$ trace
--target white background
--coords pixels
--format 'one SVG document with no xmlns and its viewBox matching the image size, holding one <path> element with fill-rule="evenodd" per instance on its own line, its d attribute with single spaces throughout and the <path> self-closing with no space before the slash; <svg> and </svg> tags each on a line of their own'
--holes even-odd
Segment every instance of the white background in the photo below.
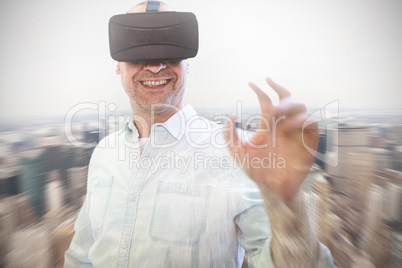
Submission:
<svg viewBox="0 0 402 268">
<path fill-rule="evenodd" d="M 198 19 L 200 32 L 200 46 L 198 56 L 190 61 L 190 76 L 184 101 L 196 107 L 235 107 L 237 100 L 242 100 L 245 107 L 254 107 L 258 105 L 257 99 L 246 84 L 252 80 L 272 94 L 264 82 L 264 77 L 269 76 L 292 91 L 294 97 L 312 107 L 322 107 L 335 100 L 339 100 L 340 108 L 369 108 L 401 106 L 402 74 L 402 1 L 385 0 L 269 1 L 250 0 L 246 1 L 208 0 L 199 1 L 173 0 L 165 2 L 178 11 L 189 11 L 195 13 Z M 116 104 L 119 110 L 129 110 L 130 106 L 119 79 L 114 73 L 116 64 L 109 55 L 107 26 L 109 18 L 114 15 L 124 13 L 139 2 L 122 0 L 1 0 L 0 5 L 0 102 L 0 117 L 11 116 L 31 116 L 64 115 L 76 103 L 105 101 Z"/>
</svg>

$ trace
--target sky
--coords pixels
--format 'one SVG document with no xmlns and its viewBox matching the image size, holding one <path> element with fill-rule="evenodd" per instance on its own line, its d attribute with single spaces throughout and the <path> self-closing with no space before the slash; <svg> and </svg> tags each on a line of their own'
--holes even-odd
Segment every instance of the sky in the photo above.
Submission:
<svg viewBox="0 0 402 268">
<path fill-rule="evenodd" d="M 261 87 L 275 100 L 275 94 L 265 83 L 264 78 L 268 76 L 289 89 L 297 101 L 305 102 L 308 107 L 321 107 L 338 100 L 340 108 L 364 109 L 402 106 L 402 0 L 314 0 L 294 1 L 284 0 L 212 1 L 171 0 L 165 2 L 178 11 L 193 12 L 197 17 L 199 25 L 199 51 L 197 57 L 190 60 L 190 72 L 184 102 L 200 108 L 235 107 L 240 100 L 243 107 L 258 107 L 257 98 L 247 84 L 251 80 Z M 116 63 L 111 59 L 108 44 L 108 22 L 111 16 L 123 13 L 141 1 L 113 0 L 1 0 L 0 5 L 0 60 L 0 117 L 54 116 L 65 115 L 77 104 L 105 102 L 116 106 L 118 111 L 130 110 L 128 99 L 121 85 L 120 77 L 115 74 Z"/>
</svg>

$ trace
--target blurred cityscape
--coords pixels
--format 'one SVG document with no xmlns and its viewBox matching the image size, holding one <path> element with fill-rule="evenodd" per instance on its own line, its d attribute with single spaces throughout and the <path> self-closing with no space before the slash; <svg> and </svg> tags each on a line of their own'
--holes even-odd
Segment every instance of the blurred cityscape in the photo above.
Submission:
<svg viewBox="0 0 402 268">
<path fill-rule="evenodd" d="M 314 166 L 302 187 L 311 222 L 320 241 L 330 249 L 336 265 L 340 267 L 402 267 L 402 114 L 400 110 L 375 110 L 371 111 L 350 111 L 320 122 L 320 142 Z M 72 238 L 74 221 L 86 195 L 86 179 L 89 160 L 92 152 L 99 140 L 118 129 L 121 120 L 106 121 L 106 116 L 100 120 L 96 115 L 75 119 L 72 125 L 72 133 L 82 144 L 78 147 L 71 144 L 66 137 L 64 119 L 40 120 L 0 121 L 0 267 L 62 267 L 64 254 Z M 258 111 L 242 111 L 242 117 L 236 122 L 237 127 L 252 131 L 258 128 L 258 120 L 250 120 Z M 199 113 L 212 121 L 222 124 L 227 120 L 228 112 L 210 109 L 198 109 Z"/>
</svg>

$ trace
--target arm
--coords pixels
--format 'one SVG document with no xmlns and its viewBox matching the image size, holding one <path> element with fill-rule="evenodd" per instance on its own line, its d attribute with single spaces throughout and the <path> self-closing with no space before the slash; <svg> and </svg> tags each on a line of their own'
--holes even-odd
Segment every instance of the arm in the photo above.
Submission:
<svg viewBox="0 0 402 268">
<path fill-rule="evenodd" d="M 314 159 L 314 155 L 310 154 L 306 148 L 316 149 L 318 145 L 318 128 L 316 123 L 307 121 L 306 109 L 304 104 L 293 102 L 289 91 L 267 78 L 267 82 L 278 94 L 280 102 L 278 106 L 274 106 L 268 96 L 254 84 L 249 84 L 257 95 L 260 103 L 262 116 L 259 128 L 253 138 L 247 143 L 242 142 L 235 129 L 235 120 L 232 116 L 229 121 L 230 129 L 226 136 L 232 156 L 239 161 L 245 161 L 249 164 L 242 166 L 245 173 L 258 185 L 269 217 L 272 234 L 270 244 L 266 246 L 261 254 L 269 248 L 270 254 L 265 254 L 270 257 L 277 267 L 315 267 L 320 261 L 320 245 L 310 226 L 300 192 L 300 187 L 310 169 Z M 270 155 L 281 161 L 280 165 L 267 167 L 267 163 L 263 161 Z"/>
<path fill-rule="evenodd" d="M 292 203 L 287 205 L 276 195 L 268 189 L 260 189 L 264 198 L 264 202 L 267 209 L 270 220 L 270 225 L 272 230 L 271 247 L 272 258 L 278 267 L 316 267 L 320 254 L 320 248 L 319 243 L 310 225 L 307 215 L 303 200 L 299 194 Z"/>
<path fill-rule="evenodd" d="M 281 263 L 275 262 L 276 265 L 274 265 L 273 257 L 271 253 L 275 250 L 272 243 L 273 239 L 273 235 L 271 235 L 270 225 L 270 221 L 267 216 L 266 211 L 263 205 L 255 205 L 244 211 L 235 218 L 236 225 L 238 226 L 238 239 L 240 244 L 248 252 L 248 265 L 250 268 L 257 267 L 314 267 L 335 267 L 332 260 L 330 252 L 323 244 L 319 243 L 319 256 L 317 256 L 317 263 L 310 265 L 305 261 L 303 261 L 303 257 L 294 263 L 289 265 Z M 291 237 L 288 236 L 288 231 L 283 234 L 276 234 L 276 236 L 280 237 L 281 241 L 290 241 Z M 285 229 L 283 226 L 281 229 Z"/>
</svg>

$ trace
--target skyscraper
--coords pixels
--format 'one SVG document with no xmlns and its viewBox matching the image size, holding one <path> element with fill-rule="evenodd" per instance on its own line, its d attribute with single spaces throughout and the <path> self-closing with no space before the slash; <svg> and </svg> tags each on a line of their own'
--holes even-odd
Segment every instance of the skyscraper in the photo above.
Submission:
<svg viewBox="0 0 402 268">
<path fill-rule="evenodd" d="M 45 151 L 44 149 L 33 149 L 21 153 L 21 171 L 22 191 L 28 195 L 30 202 L 30 204 L 36 213 L 37 216 L 40 217 L 44 215 L 46 211 L 45 207 L 44 188 L 45 188 L 46 176 L 45 170 L 46 164 L 44 155 Z"/>
<path fill-rule="evenodd" d="M 305 185 L 303 189 L 304 193 L 304 200 L 306 205 L 309 218 L 312 226 L 319 240 L 324 244 L 328 244 L 330 236 L 330 222 L 329 218 L 330 212 L 330 186 L 328 182 L 321 173 L 313 170 L 311 171 L 308 177 L 311 180 L 307 182 L 312 184 L 310 188 Z"/>
<path fill-rule="evenodd" d="M 332 138 L 330 147 L 331 151 L 326 154 L 327 157 L 326 162 L 326 172 L 330 175 L 334 191 L 347 195 L 346 177 L 347 177 L 350 160 L 348 158 L 349 153 L 365 152 L 369 142 L 369 127 L 347 126 L 343 126 L 336 129 L 330 130 L 336 134 L 329 134 Z"/>
<path fill-rule="evenodd" d="M 316 214 L 315 218 L 317 223 L 316 232 L 318 238 L 322 243 L 327 244 L 330 238 L 330 222 L 329 218 L 330 210 L 330 186 L 327 180 L 321 175 L 316 177 L 312 185 L 313 193 L 317 194 L 317 201 Z"/>
<path fill-rule="evenodd" d="M 372 165 L 373 167 L 372 155 L 368 153 L 347 153 L 347 159 L 350 164 L 348 165 L 347 169 L 345 185 L 346 186 L 345 193 L 348 197 L 350 201 L 350 207 L 357 210 L 362 211 L 366 210 L 366 198 L 368 186 L 372 180 Z"/>
</svg>

